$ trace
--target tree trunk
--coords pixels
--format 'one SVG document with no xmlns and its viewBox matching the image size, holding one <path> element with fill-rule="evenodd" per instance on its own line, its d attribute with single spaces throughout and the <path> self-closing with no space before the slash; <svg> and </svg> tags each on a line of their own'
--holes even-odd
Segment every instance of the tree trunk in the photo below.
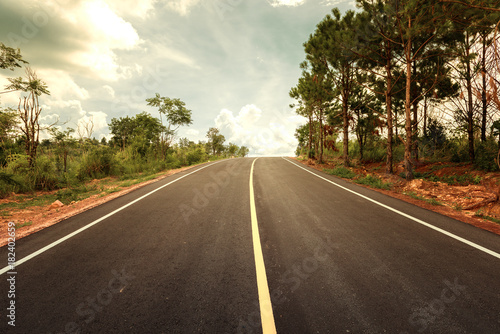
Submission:
<svg viewBox="0 0 500 334">
<path fill-rule="evenodd" d="M 487 112 L 487 106 L 486 87 L 487 89 L 486 74 L 486 34 L 484 34 L 482 41 L 482 71 L 481 69 L 482 75 L 482 95 L 481 93 L 482 101 L 482 111 L 481 134 L 481 141 L 484 142 L 486 141 L 486 134 Z"/>
<path fill-rule="evenodd" d="M 411 39 L 409 39 L 405 47 L 406 69 L 406 78 L 405 111 L 405 130 L 406 134 L 404 158 L 404 163 L 405 175 L 407 180 L 413 180 L 413 168 L 411 160 L 412 138 L 412 130 L 411 107 L 411 76 L 412 72 L 411 49 Z M 408 28 L 411 28 L 411 18 L 408 21 Z"/>
<path fill-rule="evenodd" d="M 347 167 L 350 165 L 348 152 L 349 146 L 348 129 L 349 125 L 348 112 L 348 105 L 349 93 L 348 80 L 351 80 L 348 77 L 349 73 L 349 69 L 347 67 L 342 74 L 343 89 L 342 90 L 343 126 L 343 158 L 344 166 Z M 347 69 L 347 74 L 346 72 Z"/>
<path fill-rule="evenodd" d="M 416 84 L 415 82 L 411 91 L 412 107 L 412 112 L 413 116 L 412 123 L 412 158 L 414 161 L 418 161 L 418 106 L 418 102 L 417 97 L 418 93 Z M 413 73 L 416 73 L 416 61 L 413 61 L 412 64 L 413 69 Z"/>
<path fill-rule="evenodd" d="M 386 56 L 387 61 L 386 65 L 387 83 L 385 95 L 386 102 L 387 124 L 388 135 L 387 136 L 387 147 L 386 170 L 387 174 L 393 174 L 393 148 L 392 144 L 393 140 L 393 130 L 392 107 L 392 87 L 391 60 L 390 56 L 391 52 L 390 43 L 386 48 Z"/>
<path fill-rule="evenodd" d="M 309 116 L 309 134 L 308 151 L 308 159 L 312 158 L 312 138 L 313 128 L 312 111 L 311 114 Z"/>
<path fill-rule="evenodd" d="M 470 55 L 469 40 L 468 31 L 466 34 L 466 80 L 468 100 L 467 103 L 468 107 L 467 114 L 467 129 L 469 149 L 469 158 L 471 162 L 475 162 L 474 144 L 473 113 L 473 101 L 471 71 L 471 66 L 469 57 Z"/>
<path fill-rule="evenodd" d="M 423 136 L 426 137 L 427 135 L 427 110 L 428 106 L 427 102 L 427 98 L 425 95 L 424 100 L 424 106 L 423 127 Z"/>
<path fill-rule="evenodd" d="M 323 133 L 323 125 L 322 120 L 323 114 L 323 110 L 321 107 L 319 110 L 319 122 L 320 132 L 319 137 L 320 135 L 319 142 L 320 140 L 319 147 L 320 145 L 319 152 L 319 163 L 323 163 L 323 140 L 324 142 Z"/>
</svg>

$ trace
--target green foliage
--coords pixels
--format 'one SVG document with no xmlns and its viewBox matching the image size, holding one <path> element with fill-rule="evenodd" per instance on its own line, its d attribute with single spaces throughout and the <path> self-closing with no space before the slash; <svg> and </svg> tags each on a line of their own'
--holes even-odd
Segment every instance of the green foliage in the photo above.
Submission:
<svg viewBox="0 0 500 334">
<path fill-rule="evenodd" d="M 15 49 L 7 46 L 0 42 L 0 69 L 8 69 L 13 70 L 20 67 L 22 63 L 27 64 L 27 61 L 23 60 L 19 48 Z"/>
<path fill-rule="evenodd" d="M 390 190 L 391 188 L 391 184 L 389 183 L 383 182 L 383 180 L 375 176 L 371 175 L 367 175 L 367 176 L 355 180 L 356 183 L 361 184 L 380 189 Z"/>
<path fill-rule="evenodd" d="M 166 129 L 158 119 L 145 112 L 129 117 L 113 118 L 109 125 L 111 134 L 113 135 L 111 142 L 123 149 L 128 146 L 132 146 L 134 151 L 143 157 L 147 154 L 148 149 L 153 145 L 158 145 L 161 139 L 160 136 Z"/>
<path fill-rule="evenodd" d="M 459 163 L 462 162 L 468 162 L 469 160 L 468 141 L 464 138 L 456 138 L 451 142 L 449 151 L 451 156 L 450 159 L 451 162 Z"/>
<path fill-rule="evenodd" d="M 37 190 L 53 190 L 59 188 L 59 181 L 57 175 L 56 169 L 53 163 L 48 156 L 40 156 L 36 159 L 34 170 L 32 170 L 35 188 Z"/>
<path fill-rule="evenodd" d="M 476 147 L 475 158 L 476 156 L 475 163 L 475 167 L 482 170 L 489 171 L 498 171 L 498 165 L 496 161 L 498 155 L 499 149 L 498 145 L 492 140 L 487 140 L 489 141 L 479 143 Z"/>
<path fill-rule="evenodd" d="M 340 166 L 333 169 L 324 169 L 324 172 L 328 174 L 348 179 L 352 179 L 358 175 L 346 167 Z"/>
<path fill-rule="evenodd" d="M 404 192 L 403 194 L 410 196 L 411 198 L 419 200 L 424 201 L 432 205 L 439 206 L 443 205 L 442 203 L 437 200 L 433 198 L 430 198 L 430 199 L 419 195 L 414 192 Z"/>
<path fill-rule="evenodd" d="M 119 165 L 115 157 L 111 148 L 107 147 L 99 147 L 89 152 L 83 157 L 81 165 L 80 165 L 77 173 L 77 177 L 79 180 L 92 179 L 96 179 L 101 178 L 112 175 L 117 175 L 119 172 Z"/>
<path fill-rule="evenodd" d="M 209 139 L 208 144 L 209 148 L 212 152 L 213 155 L 220 155 L 224 150 L 223 142 L 224 143 L 225 142 L 225 138 L 221 133 L 220 135 L 220 131 L 218 128 L 212 127 L 207 132 L 206 137 Z"/>
<path fill-rule="evenodd" d="M 30 226 L 34 223 L 31 221 L 26 221 L 28 222 L 20 223 L 16 223 L 15 225 L 15 229 L 19 229 L 26 226 Z"/>
<path fill-rule="evenodd" d="M 188 166 L 189 165 L 191 165 L 205 161 L 206 154 L 203 148 L 199 147 L 187 153 L 186 157 Z"/>
<path fill-rule="evenodd" d="M 2 173 L 5 177 L 0 182 L 0 191 L 4 196 L 9 192 L 29 192 L 37 190 L 53 190 L 59 188 L 59 182 L 54 164 L 52 162 L 47 156 L 40 156 L 36 161 L 34 165 L 30 166 L 28 156 L 23 154 L 16 154 L 10 156 L 6 167 L 4 168 Z"/>
<path fill-rule="evenodd" d="M 423 138 L 422 143 L 428 148 L 431 153 L 433 153 L 443 148 L 447 143 L 447 139 L 446 134 L 445 127 L 435 119 L 429 117 L 426 135 Z"/>
</svg>

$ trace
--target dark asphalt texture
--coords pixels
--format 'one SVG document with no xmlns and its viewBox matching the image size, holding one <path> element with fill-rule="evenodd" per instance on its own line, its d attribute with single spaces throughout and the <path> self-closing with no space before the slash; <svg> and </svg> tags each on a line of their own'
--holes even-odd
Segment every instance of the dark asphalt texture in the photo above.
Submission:
<svg viewBox="0 0 500 334">
<path fill-rule="evenodd" d="M 250 218 L 249 175 L 253 158 L 239 158 L 196 167 L 149 185 L 20 240 L 16 241 L 16 259 L 20 259 L 167 183 L 178 180 L 17 267 L 16 284 L 16 327 L 7 326 L 8 274 L 0 275 L 0 333 L 261 333 L 259 307 Z M 254 187 L 259 228 L 276 326 L 279 333 L 500 333 L 500 259 L 440 233 L 337 187 L 293 165 L 293 160 L 279 158 L 258 158 L 254 171 Z M 500 254 L 500 237 L 496 235 L 311 169 L 315 173 L 391 207 Z M 0 249 L 0 269 L 7 265 L 7 246 Z"/>
</svg>

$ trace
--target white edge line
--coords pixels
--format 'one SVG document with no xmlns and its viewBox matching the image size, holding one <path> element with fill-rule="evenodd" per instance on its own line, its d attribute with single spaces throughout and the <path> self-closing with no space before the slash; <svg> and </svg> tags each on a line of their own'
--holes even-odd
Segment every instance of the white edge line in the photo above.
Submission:
<svg viewBox="0 0 500 334">
<path fill-rule="evenodd" d="M 159 187 L 140 197 L 107 214 L 98 219 L 63 237 L 57 240 L 27 256 L 18 261 L 14 262 L 16 267 L 39 255 L 63 242 L 80 233 L 89 228 L 110 217 L 119 212 L 143 199 L 177 181 L 181 179 L 199 171 L 222 161 L 221 160 L 202 167 L 178 178 L 164 185 Z M 0 270 L 0 275 L 1 275 L 11 270 L 11 266 L 7 266 Z"/>
<path fill-rule="evenodd" d="M 375 200 L 368 197 L 357 192 L 342 186 L 309 170 L 287 159 L 283 158 L 283 159 L 296 166 L 340 188 L 356 195 L 371 202 L 389 210 L 411 220 L 434 230 L 459 241 L 470 246 L 486 253 L 500 259 L 500 254 L 477 244 L 440 228 L 432 225 L 426 222 L 407 214 Z"/>
</svg>

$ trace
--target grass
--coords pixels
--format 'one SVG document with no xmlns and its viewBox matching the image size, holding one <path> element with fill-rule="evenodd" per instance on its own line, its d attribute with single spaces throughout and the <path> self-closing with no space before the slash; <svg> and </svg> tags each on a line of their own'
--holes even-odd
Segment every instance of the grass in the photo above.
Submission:
<svg viewBox="0 0 500 334">
<path fill-rule="evenodd" d="M 380 189 L 390 190 L 392 185 L 389 183 L 383 182 L 383 180 L 377 177 L 371 175 L 367 175 L 367 176 L 355 180 L 356 183 L 365 185 Z"/>
<path fill-rule="evenodd" d="M 120 178 L 112 177 L 99 180 L 98 184 L 94 184 L 88 183 L 73 187 L 64 188 L 52 193 L 46 194 L 18 195 L 13 197 L 11 202 L 0 204 L 1 217 L 7 217 L 12 215 L 8 211 L 25 209 L 29 207 L 40 207 L 47 206 L 58 200 L 67 205 L 71 203 L 80 201 L 95 195 L 99 195 L 103 197 L 109 194 L 120 191 L 124 188 L 140 183 L 151 180 L 163 173 L 156 173 L 154 174 L 135 174 L 135 179 L 129 178 L 125 180 Z"/>
<path fill-rule="evenodd" d="M 32 221 L 29 221 L 25 222 L 21 224 L 19 223 L 15 224 L 15 228 L 18 229 L 22 228 L 23 227 L 32 225 L 33 223 Z"/>
<path fill-rule="evenodd" d="M 484 214 L 484 212 L 482 208 L 478 210 L 477 210 L 474 215 L 477 217 L 487 220 L 488 220 L 495 223 L 500 224 L 500 219 L 495 218 Z"/>
<path fill-rule="evenodd" d="M 493 222 L 499 224 L 500 224 L 500 219 L 495 218 L 490 216 L 484 215 L 483 214 L 482 218 Z"/>
<path fill-rule="evenodd" d="M 433 198 L 427 198 L 419 195 L 413 192 L 403 192 L 403 194 L 408 196 L 414 199 L 424 201 L 432 205 L 438 206 L 442 206 L 443 204 L 437 200 Z"/>
<path fill-rule="evenodd" d="M 449 175 L 440 177 L 435 175 L 431 172 L 414 172 L 414 179 L 421 179 L 434 182 L 439 182 L 446 183 L 449 185 L 459 185 L 480 184 L 483 179 L 479 176 L 474 176 L 469 174 L 455 175 Z"/>
<path fill-rule="evenodd" d="M 325 173 L 339 177 L 348 179 L 352 179 L 358 175 L 346 167 L 340 166 L 333 169 L 325 169 L 323 170 Z"/>
<path fill-rule="evenodd" d="M 58 198 L 53 194 L 48 194 L 39 196 L 33 195 L 19 195 L 13 198 L 17 202 L 9 202 L 0 204 L 0 210 L 18 209 L 22 210 L 32 206 L 42 206 L 49 205 L 54 202 Z"/>
</svg>

